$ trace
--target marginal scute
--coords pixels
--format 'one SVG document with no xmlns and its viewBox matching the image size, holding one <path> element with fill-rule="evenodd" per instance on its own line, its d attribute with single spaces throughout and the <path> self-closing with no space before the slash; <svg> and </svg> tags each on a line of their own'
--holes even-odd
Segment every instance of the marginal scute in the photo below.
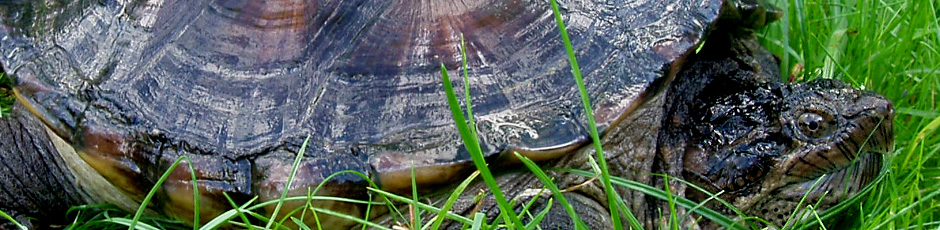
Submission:
<svg viewBox="0 0 940 230">
<path fill-rule="evenodd" d="M 72 172 L 77 181 L 76 186 L 87 199 L 94 200 L 111 204 L 127 210 L 132 210 L 139 206 L 139 201 L 137 197 L 129 196 L 119 188 L 115 187 L 113 184 L 100 174 L 96 168 L 91 167 L 69 143 L 60 137 L 50 129 L 47 128 L 46 131 L 59 154 Z M 149 210 L 148 213 L 153 213 Z"/>
<path fill-rule="evenodd" d="M 81 157 L 92 167 L 96 169 L 99 173 L 110 181 L 115 186 L 123 191 L 128 195 L 137 199 L 141 199 L 146 195 L 148 188 L 152 187 L 152 181 L 145 178 L 141 168 L 133 158 L 129 157 L 135 154 L 124 144 L 129 141 L 127 136 L 94 129 L 90 127 L 84 127 L 78 138 L 72 143 Z"/>
</svg>

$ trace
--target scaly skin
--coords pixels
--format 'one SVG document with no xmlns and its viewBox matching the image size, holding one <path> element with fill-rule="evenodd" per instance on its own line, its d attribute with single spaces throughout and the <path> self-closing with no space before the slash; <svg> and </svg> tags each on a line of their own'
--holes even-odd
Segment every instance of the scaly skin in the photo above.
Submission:
<svg viewBox="0 0 940 230">
<path fill-rule="evenodd" d="M 8 118 L 0 119 L 0 157 L 0 178 L 6 178 L 0 181 L 0 209 L 8 213 L 19 222 L 32 229 L 66 222 L 64 214 L 70 206 L 84 204 L 86 200 L 74 187 L 74 177 L 57 153 L 42 124 L 35 118 L 31 116 L 25 116 L 18 110 L 14 110 L 15 118 Z M 4 219 L 0 219 L 0 229 L 14 229 L 13 225 Z M 27 217 L 39 219 L 43 221 L 33 224 Z"/>
</svg>

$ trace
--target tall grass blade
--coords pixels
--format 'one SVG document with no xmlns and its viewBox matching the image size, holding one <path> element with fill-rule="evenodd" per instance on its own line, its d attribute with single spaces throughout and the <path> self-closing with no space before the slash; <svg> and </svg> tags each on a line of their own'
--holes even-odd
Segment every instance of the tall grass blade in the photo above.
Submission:
<svg viewBox="0 0 940 230">
<path fill-rule="evenodd" d="M 240 217 L 243 222 L 244 223 L 249 225 L 250 221 L 246 215 L 240 210 L 242 210 L 247 206 L 254 202 L 258 197 L 257 196 L 246 202 L 241 206 L 238 206 L 234 201 L 227 193 L 223 193 L 223 195 L 229 203 L 229 204 L 235 209 L 231 211 L 236 211 L 238 216 Z M 217 218 L 216 218 L 212 220 L 219 219 Z"/>
<path fill-rule="evenodd" d="M 784 229 L 791 229 L 800 222 L 800 218 L 804 217 L 805 211 L 802 207 L 806 203 L 811 191 L 813 191 L 822 181 L 824 177 L 820 177 L 814 181 L 814 182 L 802 197 L 790 215 L 787 220 L 781 228 Z M 820 198 L 820 202 L 824 199 Z"/>
<path fill-rule="evenodd" d="M 192 183 L 193 191 L 194 218 L 193 223 L 193 229 L 196 230 L 200 228 L 200 201 L 199 190 L 197 184 L 197 180 L 195 174 L 195 170 L 193 165 L 191 161 L 186 161 L 189 168 Z"/>
<path fill-rule="evenodd" d="M 373 203 L 372 205 L 373 199 L 373 194 L 369 193 L 367 193 L 369 203 L 370 204 L 366 205 L 365 217 L 370 217 L 372 213 L 372 209 Z M 367 225 L 366 227 L 364 224 L 361 228 L 362 230 L 366 230 Z"/>
<path fill-rule="evenodd" d="M 587 226 L 583 222 L 578 215 L 574 210 L 558 187 L 553 183 L 552 179 L 547 176 L 541 168 L 532 161 L 526 157 L 518 153 L 514 153 L 517 158 L 542 182 L 543 186 L 547 187 L 551 192 L 553 197 L 558 200 L 561 205 L 569 215 L 572 221 L 575 224 L 574 229 L 587 229 Z"/>
<path fill-rule="evenodd" d="M 382 196 L 386 196 L 393 200 L 407 204 L 413 205 L 417 208 L 428 210 L 428 211 L 438 213 L 444 213 L 445 217 L 452 220 L 459 222 L 463 224 L 471 224 L 472 220 L 468 218 L 463 216 L 457 215 L 451 212 L 442 212 L 443 209 L 438 208 L 428 204 L 422 203 L 412 203 L 412 199 L 394 194 L 389 192 L 373 188 L 368 188 L 370 191 Z"/>
<path fill-rule="evenodd" d="M 299 219 L 292 216 L 290 218 L 292 222 L 293 222 L 302 230 L 311 230 L 308 225 L 307 227 L 304 222 L 300 219 Z M 322 226 L 318 224 L 317 226 Z"/>
<path fill-rule="evenodd" d="M 471 227 L 472 230 L 478 230 L 482 229 L 483 226 L 485 221 L 485 216 L 483 213 L 479 213 L 479 212 L 475 214 L 473 220 Z"/>
<path fill-rule="evenodd" d="M 618 177 L 612 177 L 611 180 L 612 184 L 649 195 L 656 199 L 665 200 L 670 198 L 674 199 L 676 204 L 692 211 L 728 229 L 741 230 L 746 230 L 747 228 L 736 221 L 719 212 L 706 207 L 695 208 L 699 204 L 683 197 L 672 196 L 666 191 L 651 186 L 646 184 Z M 559 169 L 559 171 L 571 173 L 588 177 L 593 176 L 594 172 L 574 169 Z"/>
<path fill-rule="evenodd" d="M 227 222 L 239 216 L 245 216 L 241 209 L 231 209 L 217 216 L 208 222 L 199 230 L 207 230 L 220 228 Z M 246 225 L 251 222 L 245 221 Z"/>
<path fill-rule="evenodd" d="M 669 209 L 669 220 L 670 229 L 678 230 L 678 220 L 676 204 L 676 200 L 671 189 L 669 181 L 670 181 L 669 176 L 664 174 L 659 175 L 663 177 L 663 181 L 668 181 L 662 184 L 666 195 L 667 195 L 666 202 L 667 200 L 667 205 Z"/>
<path fill-rule="evenodd" d="M 530 218 L 532 219 L 531 220 L 526 227 L 526 230 L 532 230 L 538 228 L 540 229 L 538 224 L 542 222 L 549 212 L 553 207 L 554 203 L 553 199 L 549 199 L 544 209 L 535 216 Z"/>
<path fill-rule="evenodd" d="M 881 223 L 874 227 L 873 229 L 884 229 L 885 225 L 889 223 L 893 220 L 897 218 L 903 216 L 901 215 L 905 213 L 912 212 L 916 208 L 920 207 L 920 204 L 930 201 L 934 201 L 934 197 L 940 195 L 940 190 L 934 190 L 934 191 L 912 203 L 903 208 L 897 213 L 889 217 Z"/>
<path fill-rule="evenodd" d="M 291 184 L 295 176 L 305 152 L 310 137 L 308 135 L 304 141 L 294 160 L 291 171 L 281 195 L 281 198 L 279 199 L 275 208 L 266 224 L 265 229 L 271 229 L 272 224 L 274 223 L 279 212 L 285 200 L 290 189 Z"/>
<path fill-rule="evenodd" d="M 569 38 L 557 4 L 556 0 L 551 0 L 551 4 L 555 20 L 556 20 L 566 51 L 567 51 L 573 75 L 576 81 L 581 97 L 584 108 L 585 116 L 587 120 L 591 138 L 595 148 L 596 158 L 601 171 L 601 180 L 604 184 L 604 188 L 607 194 L 608 202 L 608 207 L 611 213 L 611 219 L 613 223 L 613 227 L 618 230 L 622 229 L 619 207 L 616 203 L 618 195 L 611 185 L 611 180 L 604 152 L 600 140 L 590 103 L 590 99 L 582 79 L 580 70 Z"/>
<path fill-rule="evenodd" d="M 26 226 L 23 225 L 18 222 L 12 217 L 6 213 L 2 211 L 0 211 L 0 217 L 6 219 L 15 225 L 18 229 L 23 230 L 27 230 Z"/>
<path fill-rule="evenodd" d="M 632 211 L 626 204 L 621 197 L 617 196 L 618 200 L 617 203 L 620 208 L 621 211 L 623 211 L 627 221 L 633 229 L 644 229 L 642 225 L 632 212 Z"/>
<path fill-rule="evenodd" d="M 491 189 L 495 199 L 503 215 L 509 219 L 512 225 L 517 229 L 523 229 L 524 225 L 512 207 L 508 203 L 485 162 L 477 138 L 473 135 L 468 126 L 454 94 L 452 85 L 447 73 L 446 68 L 442 62 L 441 70 L 445 92 L 447 96 L 449 106 L 464 145 L 470 154 L 476 167 L 479 170 L 484 181 Z"/>
<path fill-rule="evenodd" d="M 412 160 L 410 170 L 411 175 L 412 197 L 414 203 L 419 203 L 419 199 L 417 190 L 416 177 L 414 164 Z M 420 215 L 421 217 L 421 211 L 412 209 L 413 210 L 410 214 L 410 226 L 415 229 L 422 225 Z"/>
<path fill-rule="evenodd" d="M 480 171 L 474 171 L 471 175 L 460 184 L 456 187 L 452 194 L 449 196 L 444 205 L 438 213 L 430 229 L 439 229 L 442 223 L 445 218 L 445 214 L 450 210 L 455 203 L 457 199 L 465 190 L 474 179 L 480 175 Z"/>
<path fill-rule="evenodd" d="M 464 36 L 461 32 L 460 36 L 461 46 L 460 44 L 461 51 L 461 55 L 462 63 L 465 98 L 466 107 L 468 118 L 469 128 L 471 132 L 473 138 L 478 138 L 478 132 L 477 134 L 471 103 L 471 95 L 469 78 L 468 71 L 469 68 L 467 64 L 466 46 L 465 43 Z"/>
<path fill-rule="evenodd" d="M 141 230 L 160 230 L 160 229 L 148 224 L 144 223 L 138 223 L 139 221 L 138 220 L 134 220 L 123 218 L 110 218 L 103 221 L 127 226 L 132 229 Z"/>
<path fill-rule="evenodd" d="M 327 214 L 345 219 L 354 221 L 360 224 L 366 225 L 371 228 L 383 230 L 392 230 L 392 229 L 379 224 L 374 223 L 370 221 L 343 213 L 328 209 L 319 208 L 313 207 L 316 212 Z"/>
<path fill-rule="evenodd" d="M 250 224 L 251 222 L 245 213 L 249 210 L 245 208 L 250 205 L 258 199 L 258 197 L 255 197 L 240 206 L 233 201 L 228 194 L 223 193 L 224 196 L 229 203 L 233 208 L 217 216 L 208 222 L 203 226 L 199 229 L 202 230 L 219 229 L 226 223 L 236 217 L 240 217 L 243 224 Z"/>
<path fill-rule="evenodd" d="M 170 175 L 181 162 L 185 159 L 189 166 L 194 190 L 193 190 L 195 202 L 193 203 L 196 205 L 194 209 L 195 220 L 198 221 L 199 210 L 198 205 L 198 200 L 199 200 L 197 183 L 195 177 L 193 167 L 191 161 L 188 156 L 182 156 L 172 163 L 168 168 L 153 186 L 146 196 L 141 202 L 139 207 L 130 223 L 128 225 L 129 230 L 137 229 L 137 225 L 152 198 L 165 181 L 167 180 Z M 197 229 L 198 224 L 194 224 L 194 229 Z"/>
<path fill-rule="evenodd" d="M 373 205 L 386 205 L 388 208 L 388 212 L 401 216 L 401 212 L 397 208 L 386 196 L 381 196 L 385 202 L 381 203 L 373 202 L 373 193 L 367 193 L 369 201 L 365 202 L 357 200 L 342 198 L 334 200 L 350 203 L 358 203 L 366 205 L 366 211 L 364 216 L 371 216 Z M 353 170 L 344 170 L 332 174 L 324 179 L 313 191 L 311 194 L 315 194 L 326 185 L 326 182 L 331 181 L 335 177 L 345 174 L 352 174 L 361 178 L 373 188 L 379 188 L 379 186 L 367 176 L 361 172 Z M 319 199 L 319 196 L 313 196 L 307 199 Z M 314 217 L 319 221 L 317 214 L 313 212 Z M 363 229 L 367 228 L 364 224 Z M 308 206 L 311 206 L 308 200 Z M 322 225 L 318 225 L 318 227 Z"/>
</svg>

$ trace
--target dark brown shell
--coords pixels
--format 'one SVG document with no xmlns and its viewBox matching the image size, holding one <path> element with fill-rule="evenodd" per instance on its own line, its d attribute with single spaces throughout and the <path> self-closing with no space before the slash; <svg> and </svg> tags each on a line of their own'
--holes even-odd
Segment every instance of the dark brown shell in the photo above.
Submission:
<svg viewBox="0 0 940 230">
<path fill-rule="evenodd" d="M 187 155 L 195 164 L 207 196 L 219 196 L 221 190 L 244 197 L 278 195 L 294 157 L 306 137 L 310 137 L 300 173 L 307 178 L 295 183 L 295 188 L 316 185 L 324 177 L 345 168 L 368 173 L 390 189 L 404 188 L 409 166 L 418 168 L 419 183 L 445 183 L 473 167 L 453 124 L 441 84 L 440 66 L 443 62 L 453 73 L 460 73 L 459 35 L 465 35 L 473 106 L 483 147 L 491 160 L 512 148 L 539 159 L 553 158 L 587 140 L 580 100 L 548 1 L 271 1 L 247 0 L 187 1 L 158 0 L 154 1 L 78 1 L 64 5 L 58 1 L 3 1 L 0 49 L 2 66 L 15 77 L 20 100 L 63 138 L 73 144 L 107 178 L 133 196 L 141 196 L 174 159 Z M 721 0 L 673 2 L 653 1 L 562 2 L 562 9 L 601 128 L 612 125 L 641 102 L 646 94 L 661 89 L 677 61 L 700 41 L 720 12 Z M 460 95 L 464 83 L 453 76 Z M 189 177 L 181 172 L 177 178 L 183 184 Z M 361 181 L 350 175 L 346 181 Z"/>
</svg>

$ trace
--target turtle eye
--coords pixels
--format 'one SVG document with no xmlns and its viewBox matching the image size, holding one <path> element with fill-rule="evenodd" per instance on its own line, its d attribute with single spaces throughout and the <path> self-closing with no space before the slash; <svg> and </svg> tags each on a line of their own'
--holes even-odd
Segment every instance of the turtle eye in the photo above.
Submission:
<svg viewBox="0 0 940 230">
<path fill-rule="evenodd" d="M 800 115 L 797 121 L 798 129 L 806 136 L 812 138 L 819 138 L 824 136 L 829 133 L 830 125 L 830 119 L 828 119 L 822 115 L 817 113 L 808 112 Z"/>
</svg>

